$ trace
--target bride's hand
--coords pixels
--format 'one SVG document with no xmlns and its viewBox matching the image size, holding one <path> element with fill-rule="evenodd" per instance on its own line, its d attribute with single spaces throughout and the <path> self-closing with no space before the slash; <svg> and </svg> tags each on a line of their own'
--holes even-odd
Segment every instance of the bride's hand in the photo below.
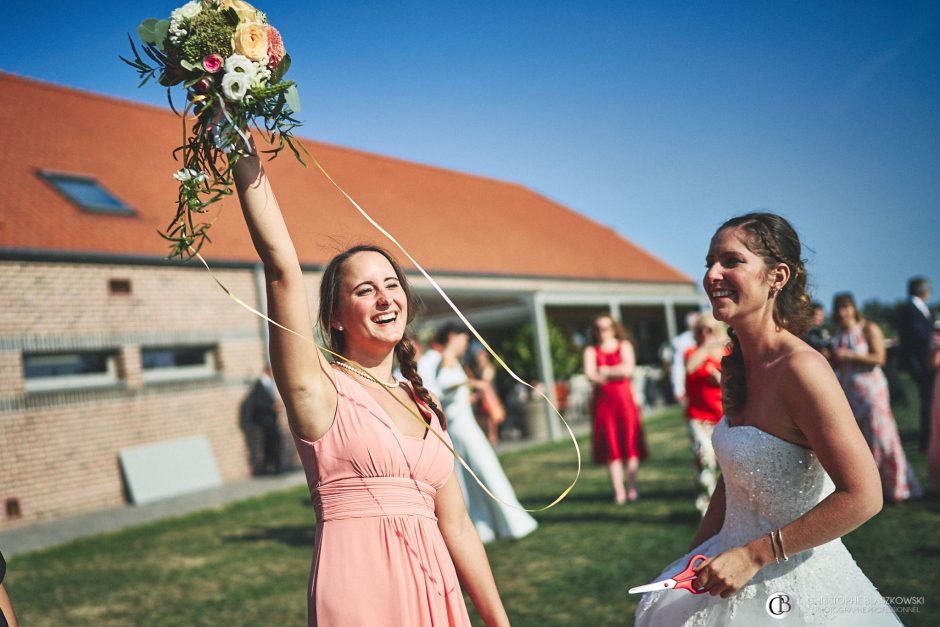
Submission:
<svg viewBox="0 0 940 627">
<path fill-rule="evenodd" d="M 697 576 L 695 588 L 706 591 L 713 596 L 719 595 L 723 598 L 727 598 L 734 594 L 752 579 L 762 566 L 758 557 L 748 547 L 744 546 L 731 549 L 705 561 L 696 568 Z"/>
</svg>

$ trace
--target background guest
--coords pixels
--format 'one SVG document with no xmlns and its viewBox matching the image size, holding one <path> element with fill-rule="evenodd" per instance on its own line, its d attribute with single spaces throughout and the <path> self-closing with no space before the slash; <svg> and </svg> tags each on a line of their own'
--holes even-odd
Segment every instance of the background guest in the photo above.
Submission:
<svg viewBox="0 0 940 627">
<path fill-rule="evenodd" d="M 499 440 L 499 429 L 506 417 L 506 411 L 496 391 L 495 384 L 496 369 L 487 350 L 479 346 L 473 353 L 473 360 L 470 366 L 474 391 L 474 408 L 477 419 L 492 445 L 496 445 Z"/>
<path fill-rule="evenodd" d="M 721 360 L 728 352 L 728 338 L 725 325 L 717 321 L 710 312 L 704 312 L 692 327 L 697 345 L 687 350 L 685 357 L 686 379 L 685 383 L 687 428 L 695 461 L 697 489 L 696 506 L 703 515 L 707 510 L 710 498 L 716 486 L 718 477 L 718 466 L 712 444 L 712 434 L 716 425 L 724 415 L 721 396 Z"/>
<path fill-rule="evenodd" d="M 826 325 L 825 310 L 823 305 L 818 302 L 813 302 L 812 309 L 811 327 L 801 339 L 828 359 L 831 359 L 832 336 Z"/>
<path fill-rule="evenodd" d="M 928 450 L 928 484 L 931 491 L 935 494 L 940 494 L 940 330 L 936 330 L 933 335 L 931 358 L 931 365 L 935 372 L 932 405 L 931 435 Z"/>
<path fill-rule="evenodd" d="M 282 470 L 282 445 L 281 434 L 278 422 L 280 403 L 277 398 L 270 365 L 266 365 L 251 389 L 247 401 L 250 420 L 260 431 L 262 442 L 262 457 L 258 471 L 262 474 L 279 474 Z"/>
<path fill-rule="evenodd" d="M 911 375 L 917 385 L 920 398 L 920 450 L 926 450 L 930 437 L 930 417 L 933 386 L 933 369 L 929 361 L 931 336 L 934 330 L 933 319 L 927 305 L 931 292 L 931 286 L 926 278 L 918 276 L 908 280 L 908 299 L 899 312 L 900 367 Z"/>
<path fill-rule="evenodd" d="M 685 317 L 686 330 L 675 337 L 671 342 L 672 356 L 670 374 L 673 396 L 676 402 L 685 404 L 685 366 L 684 359 L 686 351 L 696 345 L 692 328 L 701 313 L 694 311 L 688 313 Z"/>
<path fill-rule="evenodd" d="M 424 372 L 418 371 L 426 381 L 433 376 L 434 386 L 442 391 L 440 397 L 454 449 L 481 481 L 500 501 L 495 500 L 488 495 L 462 465 L 457 465 L 456 471 L 470 518 L 484 544 L 497 538 L 520 539 L 538 528 L 535 519 L 522 509 L 494 451 L 475 419 L 470 399 L 471 385 L 461 361 L 469 346 L 469 334 L 464 328 L 452 323 L 440 328 L 431 347 L 427 352 Z M 437 361 L 438 368 L 432 370 L 429 365 Z M 427 358 L 431 353 L 438 353 L 439 358 Z"/>
<path fill-rule="evenodd" d="M 878 467 L 886 500 L 898 502 L 921 495 L 921 489 L 906 459 L 890 404 L 887 381 L 881 369 L 885 359 L 884 336 L 878 325 L 863 319 L 852 296 L 846 292 L 834 297 L 833 311 L 839 330 L 833 341 L 833 356 L 837 377 L 848 399 L 851 408 Z"/>
<path fill-rule="evenodd" d="M 633 347 L 619 323 L 609 316 L 603 315 L 595 318 L 593 345 L 586 347 L 583 354 L 583 364 L 585 375 L 594 385 L 593 459 L 595 463 L 607 465 L 617 504 L 637 500 L 636 476 L 640 460 L 646 457 L 646 448 L 638 408 L 633 396 L 630 378 L 635 370 L 635 356 Z M 626 478 L 623 472 L 626 465 Z"/>
</svg>

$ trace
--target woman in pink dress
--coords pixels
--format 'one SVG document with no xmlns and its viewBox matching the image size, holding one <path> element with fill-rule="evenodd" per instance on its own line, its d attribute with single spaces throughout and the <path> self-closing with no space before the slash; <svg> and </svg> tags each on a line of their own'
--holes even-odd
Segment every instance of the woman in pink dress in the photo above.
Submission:
<svg viewBox="0 0 940 627">
<path fill-rule="evenodd" d="M 921 489 L 906 459 L 890 404 L 887 380 L 881 368 L 885 361 L 884 337 L 878 325 L 863 319 L 851 295 L 846 292 L 834 296 L 833 316 L 839 327 L 839 332 L 833 339 L 832 357 L 838 378 L 860 428 L 871 450 L 880 474 L 885 497 L 888 501 L 899 502 L 921 495 Z"/>
<path fill-rule="evenodd" d="M 606 315 L 597 317 L 594 324 L 593 345 L 586 348 L 583 355 L 584 371 L 587 378 L 595 384 L 593 401 L 594 407 L 593 458 L 595 463 L 607 465 L 615 495 L 615 503 L 620 504 L 637 499 L 636 476 L 639 463 L 647 454 L 640 419 L 640 414 L 633 396 L 630 379 L 635 369 L 635 356 L 632 344 L 628 341 L 621 325 L 611 317 Z"/>
<path fill-rule="evenodd" d="M 331 349 L 355 363 L 328 362 L 314 343 L 305 280 L 290 236 L 258 157 L 239 157 L 234 167 L 237 190 L 252 240 L 264 265 L 269 316 L 295 333 L 270 325 L 270 360 L 316 509 L 317 522 L 308 601 L 309 625 L 373 626 L 378 625 L 438 626 L 470 624 L 459 581 L 467 590 L 486 625 L 509 625 L 483 547 L 467 514 L 454 470 L 444 416 L 416 373 L 413 345 L 403 336 L 415 310 L 402 269 L 386 251 L 372 246 L 354 247 L 331 260 L 321 282 L 319 326 Z M 391 371 L 396 360 L 407 383 L 395 380 Z"/>
</svg>

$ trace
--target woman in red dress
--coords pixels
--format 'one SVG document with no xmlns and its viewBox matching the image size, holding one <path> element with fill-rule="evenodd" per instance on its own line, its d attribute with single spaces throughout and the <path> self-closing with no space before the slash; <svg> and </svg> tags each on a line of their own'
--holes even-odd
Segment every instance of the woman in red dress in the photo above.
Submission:
<svg viewBox="0 0 940 627">
<path fill-rule="evenodd" d="M 696 467 L 696 482 L 698 490 L 695 506 L 704 516 L 717 483 L 719 470 L 711 440 L 714 428 L 724 415 L 721 394 L 721 361 L 729 352 L 729 341 L 725 327 L 709 311 L 700 315 L 692 328 L 696 345 L 688 349 L 684 356 L 686 371 L 685 389 L 686 393 L 686 423 Z"/>
<path fill-rule="evenodd" d="M 583 355 L 585 376 L 595 384 L 593 401 L 594 407 L 593 462 L 608 465 L 616 503 L 620 504 L 637 499 L 636 476 L 640 460 L 645 458 L 647 453 L 640 420 L 640 414 L 633 396 L 630 379 L 635 369 L 635 352 L 621 325 L 610 316 L 604 315 L 595 319 L 592 345 L 586 348 Z M 626 465 L 626 478 L 623 472 Z"/>
</svg>

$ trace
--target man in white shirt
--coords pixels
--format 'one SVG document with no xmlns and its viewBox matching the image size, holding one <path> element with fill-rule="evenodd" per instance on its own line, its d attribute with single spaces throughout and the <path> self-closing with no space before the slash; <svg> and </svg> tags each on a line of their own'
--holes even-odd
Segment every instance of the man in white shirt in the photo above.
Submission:
<svg viewBox="0 0 940 627">
<path fill-rule="evenodd" d="M 694 335 L 692 330 L 701 315 L 698 311 L 688 312 L 685 318 L 686 330 L 674 338 L 671 343 L 672 352 L 671 381 L 675 401 L 685 404 L 685 379 L 686 375 L 685 364 L 685 354 L 688 349 L 696 345 Z"/>
</svg>

